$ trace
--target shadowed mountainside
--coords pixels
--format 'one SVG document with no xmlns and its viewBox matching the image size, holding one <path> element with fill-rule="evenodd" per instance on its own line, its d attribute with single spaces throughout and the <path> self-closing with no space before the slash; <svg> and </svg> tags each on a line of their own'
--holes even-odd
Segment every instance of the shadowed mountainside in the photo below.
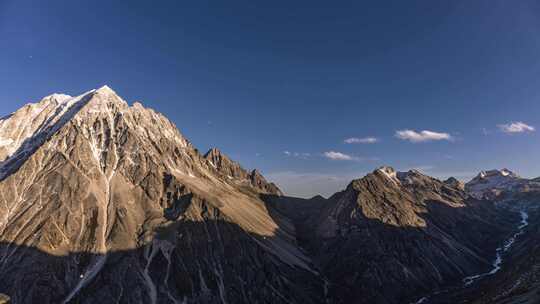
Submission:
<svg viewBox="0 0 540 304">
<path fill-rule="evenodd" d="M 267 237 L 248 234 L 242 228 L 227 221 L 207 219 L 203 222 L 189 221 L 178 221 L 168 227 L 158 229 L 151 243 L 136 249 L 109 251 L 103 268 L 96 277 L 75 295 L 68 297 L 87 273 L 86 269 L 92 265 L 93 261 L 102 259 L 105 255 L 83 252 L 72 252 L 62 255 L 53 255 L 36 248 L 5 243 L 0 243 L 0 252 L 4 257 L 6 253 L 17 251 L 16 255 L 11 255 L 0 264 L 0 292 L 9 295 L 14 303 L 61 303 L 69 298 L 69 303 L 324 303 L 324 291 L 320 283 L 311 272 L 278 262 L 275 256 L 256 243 L 263 243 Z"/>
<path fill-rule="evenodd" d="M 462 278 L 490 269 L 494 251 L 511 232 L 519 217 L 515 213 L 497 208 L 493 202 L 477 200 L 468 196 L 461 187 L 454 187 L 415 171 L 397 173 L 388 168 L 381 168 L 363 178 L 352 182 L 346 189 L 328 199 L 306 200 L 292 198 L 266 196 L 265 200 L 280 213 L 291 218 L 297 227 L 298 239 L 313 258 L 329 281 L 329 295 L 335 303 L 412 303 L 423 295 L 454 285 L 462 285 Z"/>
<path fill-rule="evenodd" d="M 265 189 L 263 176 L 254 176 L 249 184 L 238 178 L 224 178 L 221 172 L 195 149 L 164 116 L 137 103 L 130 106 L 107 86 L 76 97 L 53 95 L 36 104 L 29 105 L 0 123 L 0 134 L 14 137 L 5 153 L 5 161 L 0 164 L 2 170 L 9 173 L 0 183 L 0 241 L 3 245 L 0 255 L 1 287 L 17 303 L 31 303 L 39 299 L 43 303 L 115 303 L 120 289 L 124 303 L 165 303 L 186 301 L 192 303 L 222 303 L 287 302 L 286 296 L 297 302 L 320 303 L 323 298 L 323 281 L 312 267 L 310 260 L 296 245 L 294 225 L 285 217 L 277 218 L 270 216 L 265 204 L 258 196 Z M 154 283 L 152 266 L 161 259 L 157 273 L 178 272 L 179 281 L 186 280 L 189 287 Z"/>
<path fill-rule="evenodd" d="M 364 303 L 398 304 L 412 302 L 425 294 L 460 284 L 463 277 L 489 269 L 495 249 L 510 234 L 518 217 L 512 212 L 491 201 L 474 199 L 464 192 L 461 184 L 452 179 L 442 182 L 415 171 L 401 172 L 385 167 L 354 181 L 344 190 L 327 199 L 316 197 L 308 200 L 287 197 L 256 170 L 248 171 L 215 148 L 202 156 L 166 117 L 137 103 L 130 106 L 110 88 L 104 87 L 76 97 L 55 94 L 0 120 L 0 135 L 7 144 L 0 148 L 0 261 L 0 292 L 9 295 L 15 303 Z M 529 261 L 530 256 L 516 256 L 516 261 Z"/>
<path fill-rule="evenodd" d="M 447 286 L 460 285 L 462 277 L 489 269 L 488 260 L 494 258 L 487 253 L 486 262 L 464 272 L 454 272 L 454 276 L 448 277 L 402 296 L 397 293 L 402 288 L 414 286 L 419 283 L 412 278 L 390 285 L 390 280 L 403 270 L 392 267 L 396 260 L 427 275 L 442 271 L 437 263 L 427 268 L 421 260 L 429 253 L 423 252 L 422 243 L 430 242 L 428 230 L 433 228 L 428 226 L 419 228 L 390 226 L 377 220 L 368 220 L 365 224 L 373 233 L 371 238 L 362 237 L 361 233 L 355 236 L 333 241 L 333 245 L 323 247 L 324 252 L 312 252 L 329 260 L 321 275 L 329 274 L 328 295 L 311 272 L 279 262 L 275 256 L 260 246 L 253 246 L 253 242 L 266 242 L 270 237 L 246 233 L 241 227 L 224 220 L 215 219 L 217 210 L 210 212 L 203 205 L 199 210 L 204 221 L 182 220 L 181 214 L 189 209 L 188 197 L 177 201 L 165 214 L 178 214 L 175 220 L 167 226 L 157 229 L 149 243 L 139 248 L 108 252 L 106 264 L 92 282 L 70 299 L 70 303 L 173 303 L 185 301 L 189 303 L 324 303 L 326 299 L 333 303 L 403 303 L 407 299 Z M 0 264 L 0 292 L 10 295 L 15 303 L 55 303 L 62 302 L 86 273 L 86 269 L 103 255 L 81 252 L 71 252 L 64 255 L 53 255 L 35 248 L 2 243 L 0 249 L 2 256 L 15 250 L 17 254 L 11 256 Z M 435 202 L 429 202 L 431 212 L 457 212 Z M 381 275 L 382 281 L 366 279 L 366 275 L 372 276 Z M 276 196 L 271 198 L 283 202 L 289 198 Z M 352 272 L 363 280 L 351 281 Z M 279 207 L 279 202 L 271 202 L 269 208 Z M 424 214 L 425 220 L 436 215 Z M 276 210 L 272 214 L 277 217 L 281 211 Z M 330 250 L 333 246 L 339 246 L 339 250 Z M 330 277 L 338 272 L 342 277 Z M 393 286 L 389 291 L 385 286 Z M 357 294 L 355 288 L 361 289 Z M 362 297 L 353 300 L 354 296 Z"/>
</svg>

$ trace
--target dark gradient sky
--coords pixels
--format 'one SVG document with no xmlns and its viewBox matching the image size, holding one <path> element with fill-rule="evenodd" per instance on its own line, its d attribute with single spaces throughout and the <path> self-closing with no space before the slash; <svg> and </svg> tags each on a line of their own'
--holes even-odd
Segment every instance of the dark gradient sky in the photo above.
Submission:
<svg viewBox="0 0 540 304">
<path fill-rule="evenodd" d="M 524 176 L 540 176 L 540 144 L 537 132 L 503 133 L 497 125 L 520 121 L 540 128 L 540 2 L 492 0 L 480 1 L 237 1 L 48 1 L 0 0 L 0 116 L 54 92 L 62 92 L 73 95 L 107 84 L 130 102 L 138 100 L 168 116 L 201 151 L 215 145 L 247 167 L 257 167 L 291 194 L 307 196 L 320 192 L 328 194 L 381 165 L 388 164 L 402 170 L 417 167 L 434 176 L 466 179 L 483 169 L 508 167 Z M 395 131 L 405 129 L 428 130 L 449 134 L 454 140 L 414 143 L 396 138 Z M 374 144 L 344 144 L 343 140 L 350 137 L 375 137 L 380 140 Z M 330 150 L 349 155 L 350 160 L 332 160 L 323 155 Z"/>
</svg>

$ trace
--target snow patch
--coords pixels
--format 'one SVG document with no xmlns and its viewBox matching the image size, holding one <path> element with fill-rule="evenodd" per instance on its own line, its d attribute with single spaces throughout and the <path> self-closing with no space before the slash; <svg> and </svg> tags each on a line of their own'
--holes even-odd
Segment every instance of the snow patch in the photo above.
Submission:
<svg viewBox="0 0 540 304">
<path fill-rule="evenodd" d="M 394 169 L 390 167 L 385 166 L 380 168 L 377 171 L 381 173 L 388 179 L 397 185 L 401 183 L 397 177 L 397 173 Z"/>
<path fill-rule="evenodd" d="M 94 279 L 101 270 L 105 264 L 107 260 L 107 256 L 99 256 L 97 260 L 92 267 L 88 268 L 87 271 L 79 276 L 80 280 L 76 286 L 67 296 L 62 303 L 64 304 L 69 303 L 78 292 Z"/>
<path fill-rule="evenodd" d="M 424 303 L 429 299 L 426 297 L 424 297 L 420 299 L 416 302 L 413 304 L 420 304 Z"/>
<path fill-rule="evenodd" d="M 72 96 L 64 94 L 55 93 L 53 94 L 48 96 L 45 98 L 53 99 L 60 103 L 64 103 L 69 101 L 69 100 L 73 98 Z"/>
<path fill-rule="evenodd" d="M 28 115 L 21 116 L 16 113 L 7 119 L 0 122 L 0 135 L 2 139 L 3 147 L 8 151 L 4 156 L 4 160 L 0 165 L 0 179 L 4 178 L 7 171 L 12 170 L 11 166 L 15 167 L 46 141 L 50 136 L 56 132 L 70 120 L 82 107 L 88 99 L 87 96 L 94 91 L 92 90 L 76 97 L 71 97 L 67 95 L 55 94 L 47 97 L 37 104 L 30 104 L 24 111 L 30 111 Z M 46 108 L 50 109 L 45 118 L 41 115 Z M 51 103 L 52 99 L 56 102 Z"/>
<path fill-rule="evenodd" d="M 12 145 L 14 141 L 10 138 L 0 138 L 0 147 L 8 146 Z"/>
</svg>

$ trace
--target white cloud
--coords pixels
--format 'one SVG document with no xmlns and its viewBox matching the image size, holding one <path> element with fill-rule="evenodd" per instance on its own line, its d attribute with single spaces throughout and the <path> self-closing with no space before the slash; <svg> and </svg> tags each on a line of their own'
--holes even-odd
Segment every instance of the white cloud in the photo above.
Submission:
<svg viewBox="0 0 540 304">
<path fill-rule="evenodd" d="M 502 132 L 507 133 L 518 133 L 531 132 L 535 131 L 535 127 L 526 124 L 522 122 L 512 122 L 508 124 L 502 124 L 498 125 L 499 128 Z"/>
<path fill-rule="evenodd" d="M 333 151 L 327 151 L 322 154 L 322 156 L 326 158 L 331 160 L 344 161 L 372 161 L 370 162 L 376 161 L 380 161 L 380 158 L 376 157 L 362 157 L 346 154 L 341 152 Z"/>
<path fill-rule="evenodd" d="M 350 144 L 371 144 L 376 143 L 380 140 L 379 139 L 374 137 L 369 137 L 361 138 L 351 137 L 353 138 L 348 138 L 344 140 L 345 143 Z"/>
<path fill-rule="evenodd" d="M 395 136 L 400 139 L 409 141 L 415 143 L 445 140 L 450 141 L 454 138 L 448 133 L 437 132 L 426 130 L 419 132 L 412 130 L 407 129 L 403 130 L 396 131 Z"/>
<path fill-rule="evenodd" d="M 324 157 L 334 160 L 347 160 L 345 161 L 357 160 L 357 158 L 353 156 L 344 153 L 333 151 L 323 152 Z"/>
<path fill-rule="evenodd" d="M 283 152 L 286 156 L 290 157 L 294 157 L 297 158 L 306 159 L 310 157 L 311 155 L 310 153 L 302 152 L 295 152 L 285 151 Z"/>
</svg>

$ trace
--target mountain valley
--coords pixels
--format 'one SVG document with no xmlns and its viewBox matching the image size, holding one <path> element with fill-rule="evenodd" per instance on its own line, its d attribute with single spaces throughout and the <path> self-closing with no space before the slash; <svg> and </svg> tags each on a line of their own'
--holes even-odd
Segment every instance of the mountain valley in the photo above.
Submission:
<svg viewBox="0 0 540 304">
<path fill-rule="evenodd" d="M 0 293 L 8 296 L 12 303 L 322 303 L 328 304 L 369 303 L 393 304 L 414 303 L 493 303 L 497 304 L 540 303 L 540 182 L 536 179 L 525 179 L 507 169 L 485 171 L 466 184 L 454 178 L 442 181 L 415 170 L 396 172 L 392 167 L 381 167 L 363 177 L 351 181 L 345 189 L 327 198 L 316 196 L 310 199 L 290 197 L 257 170 L 247 170 L 215 147 L 202 155 L 165 116 L 138 103 L 131 105 L 106 86 L 74 97 L 62 94 L 53 94 L 36 103 L 28 104 L 0 121 Z"/>
</svg>

